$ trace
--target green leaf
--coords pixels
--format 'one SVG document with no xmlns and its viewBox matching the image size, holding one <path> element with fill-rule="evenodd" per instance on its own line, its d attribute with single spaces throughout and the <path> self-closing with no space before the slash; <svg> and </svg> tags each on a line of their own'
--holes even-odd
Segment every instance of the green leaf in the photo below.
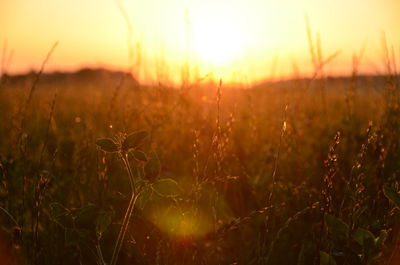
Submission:
<svg viewBox="0 0 400 265">
<path fill-rule="evenodd" d="M 365 242 L 368 240 L 372 241 L 373 243 L 375 240 L 375 238 L 373 234 L 369 231 L 361 228 L 358 228 L 353 232 L 352 237 L 356 242 L 362 246 L 364 246 Z"/>
<path fill-rule="evenodd" d="M 143 140 L 144 138 L 148 136 L 148 132 L 146 131 L 137 131 L 127 136 L 122 145 L 122 149 L 125 151 L 128 151 L 129 149 L 133 149 L 139 146 L 139 145 Z"/>
<path fill-rule="evenodd" d="M 386 197 L 394 204 L 395 204 L 396 207 L 400 208 L 400 194 L 396 192 L 393 188 L 388 185 L 385 185 L 383 188 L 383 192 Z"/>
<path fill-rule="evenodd" d="M 146 156 L 144 152 L 138 150 L 134 150 L 133 149 L 132 154 L 134 157 L 136 159 L 143 162 L 147 162 L 148 161 Z"/>
<path fill-rule="evenodd" d="M 94 227 L 96 220 L 96 218 L 98 213 L 98 209 L 95 205 L 91 204 L 89 204 L 75 210 L 75 225 L 80 228 L 90 229 L 90 228 Z"/>
<path fill-rule="evenodd" d="M 153 188 L 155 192 L 161 196 L 166 197 L 175 197 L 180 195 L 182 191 L 175 180 L 171 179 L 167 178 L 169 179 L 162 179 L 158 180 L 154 183 L 153 184 Z"/>
<path fill-rule="evenodd" d="M 149 156 L 149 159 L 145 166 L 144 171 L 145 169 L 145 177 L 149 180 L 153 181 L 154 180 L 159 176 L 161 168 L 161 165 L 158 157 L 156 153 L 155 152 L 151 152 Z"/>
<path fill-rule="evenodd" d="M 72 222 L 73 222 L 71 214 L 71 212 L 66 208 L 65 207 L 58 203 L 51 203 L 50 206 L 50 214 L 54 222 L 58 223 L 60 225 L 65 228 L 70 227 L 72 226 Z"/>
<path fill-rule="evenodd" d="M 341 219 L 337 218 L 336 217 L 329 214 L 325 214 L 325 222 L 328 228 L 328 230 L 332 235 L 340 237 L 346 237 L 349 232 L 349 228 L 347 224 L 342 221 Z"/>
<path fill-rule="evenodd" d="M 382 230 L 381 229 L 380 234 L 375 240 L 375 245 L 380 249 L 382 249 L 386 240 L 388 236 L 388 234 L 386 230 Z"/>
<path fill-rule="evenodd" d="M 151 201 L 153 193 L 153 190 L 146 187 L 144 191 L 140 195 L 136 204 L 139 209 L 143 210 L 145 208 L 149 201 Z"/>
<path fill-rule="evenodd" d="M 66 247 L 71 247 L 76 245 L 80 241 L 80 237 L 79 232 L 75 229 L 66 229 L 64 234 L 64 238 Z"/>
<path fill-rule="evenodd" d="M 112 218 L 114 214 L 112 211 L 100 211 L 97 216 L 96 221 L 96 230 L 97 234 L 101 237 L 101 236 L 106 230 L 111 223 L 112 222 Z"/>
<path fill-rule="evenodd" d="M 119 147 L 112 139 L 108 138 L 101 138 L 96 141 L 96 145 L 98 145 L 103 151 L 108 152 L 117 152 L 119 149 Z"/>
<path fill-rule="evenodd" d="M 325 252 L 324 251 L 320 251 L 320 265 L 336 265 L 336 263 L 332 256 Z"/>
<path fill-rule="evenodd" d="M 137 168 L 137 172 L 138 178 L 140 181 L 144 181 L 143 180 L 145 177 L 144 167 L 140 166 L 137 166 L 139 167 L 135 167 Z"/>
</svg>

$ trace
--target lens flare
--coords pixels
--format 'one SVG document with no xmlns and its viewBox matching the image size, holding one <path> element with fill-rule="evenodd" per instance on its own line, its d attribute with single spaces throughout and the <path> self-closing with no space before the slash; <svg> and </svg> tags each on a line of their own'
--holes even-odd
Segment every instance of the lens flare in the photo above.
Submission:
<svg viewBox="0 0 400 265">
<path fill-rule="evenodd" d="M 160 230 L 172 236 L 175 236 L 179 238 L 184 238 L 189 237 L 198 238 L 203 236 L 212 231 L 212 217 L 208 214 L 203 211 L 198 209 L 194 210 L 190 209 L 180 209 L 176 207 L 162 208 L 164 207 L 155 207 L 152 211 L 149 217 L 152 223 L 157 226 Z"/>
</svg>

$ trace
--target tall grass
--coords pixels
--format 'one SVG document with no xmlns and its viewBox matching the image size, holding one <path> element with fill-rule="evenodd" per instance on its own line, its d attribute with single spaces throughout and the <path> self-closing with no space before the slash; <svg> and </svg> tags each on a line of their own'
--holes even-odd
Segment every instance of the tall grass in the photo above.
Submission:
<svg viewBox="0 0 400 265">
<path fill-rule="evenodd" d="M 383 39 L 387 74 L 380 76 L 360 76 L 358 71 L 363 51 L 354 57 L 353 71 L 350 78 L 328 78 L 323 67 L 339 54 L 339 51 L 324 59 L 319 38 L 315 42 L 309 25 L 307 29 L 311 56 L 316 71 L 311 78 L 271 83 L 245 90 L 232 88 L 219 82 L 206 87 L 187 83 L 184 90 L 158 86 L 138 86 L 125 74 L 90 80 L 94 85 L 72 75 L 53 83 L 40 71 L 35 77 L 6 77 L 0 90 L 0 224 L 2 230 L 0 244 L 10 245 L 11 253 L 0 252 L 0 259 L 15 264 L 319 264 L 398 264 L 399 208 L 400 130 L 399 83 L 394 54 Z"/>
</svg>

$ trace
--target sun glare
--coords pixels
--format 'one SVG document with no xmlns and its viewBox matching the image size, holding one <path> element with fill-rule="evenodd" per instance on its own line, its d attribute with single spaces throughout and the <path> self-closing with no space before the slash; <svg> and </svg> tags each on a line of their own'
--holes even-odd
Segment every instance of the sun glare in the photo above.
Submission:
<svg viewBox="0 0 400 265">
<path fill-rule="evenodd" d="M 205 63 L 210 63 L 215 65 L 226 64 L 238 57 L 244 48 L 244 42 L 245 36 L 244 32 L 240 30 L 240 25 L 235 21 L 229 18 L 229 16 L 222 17 L 208 17 L 200 21 L 196 21 L 193 30 L 194 52 L 199 58 L 199 60 Z"/>
<path fill-rule="evenodd" d="M 182 67 L 188 67 L 190 83 L 205 75 L 224 79 L 224 83 L 235 82 L 251 83 L 269 78 L 272 67 L 277 78 L 291 77 L 293 58 L 301 65 L 300 74 L 312 73 L 313 69 L 311 64 L 304 18 L 306 12 L 309 16 L 313 41 L 319 34 L 323 51 L 326 56 L 338 50 L 344 51 L 326 66 L 330 74 L 346 74 L 351 68 L 351 54 L 361 49 L 368 38 L 364 61 L 377 61 L 381 59 L 380 34 L 383 29 L 394 47 L 398 45 L 400 38 L 398 27 L 399 17 L 396 12 L 400 5 L 398 0 L 356 0 L 352 1 L 340 0 L 334 2 L 326 0 L 288 0 L 276 1 L 254 0 L 149 0 L 143 1 L 75 0 L 63 1 L 59 0 L 23 1 L 0 0 L 0 41 L 16 52 L 7 71 L 16 73 L 37 69 L 52 43 L 58 40 L 60 44 L 46 66 L 46 70 L 74 70 L 84 67 L 102 67 L 121 70 L 134 69 L 134 77 L 143 83 L 162 82 L 178 85 L 182 80 Z M 364 63 L 360 65 L 360 72 L 374 72 L 376 68 Z M 120 3 L 124 13 L 115 3 Z"/>
</svg>

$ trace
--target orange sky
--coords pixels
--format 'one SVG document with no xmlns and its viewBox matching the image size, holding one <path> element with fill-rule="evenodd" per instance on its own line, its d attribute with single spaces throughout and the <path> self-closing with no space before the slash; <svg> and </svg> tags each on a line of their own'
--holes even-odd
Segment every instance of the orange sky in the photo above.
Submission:
<svg viewBox="0 0 400 265">
<path fill-rule="evenodd" d="M 137 1 L 121 0 L 132 26 L 131 46 L 134 47 L 132 60 L 129 55 L 127 24 L 118 7 L 118 1 L 108 0 L 0 0 L 0 40 L 7 43 L 8 51 L 13 50 L 14 54 L 7 71 L 17 73 L 39 68 L 44 57 L 55 41 L 59 41 L 59 45 L 47 65 L 46 70 L 71 70 L 86 66 L 94 67 L 105 66 L 120 69 L 128 69 L 130 64 L 135 64 L 134 73 L 142 81 L 177 81 L 181 79 L 183 65 L 189 65 L 192 80 L 211 73 L 213 77 L 233 81 L 254 82 L 265 78 L 289 76 L 292 72 L 291 61 L 296 60 L 301 74 L 308 74 L 311 68 L 304 15 L 308 13 L 313 34 L 320 33 L 323 53 L 326 57 L 337 50 L 343 51 L 327 68 L 327 72 L 333 74 L 349 73 L 351 68 L 351 55 L 366 43 L 366 53 L 361 69 L 366 72 L 375 72 L 382 69 L 381 31 L 385 32 L 389 43 L 400 57 L 400 1 L 396 0 L 234 0 L 156 0 Z M 276 63 L 276 72 L 271 71 L 274 60 Z"/>
</svg>

